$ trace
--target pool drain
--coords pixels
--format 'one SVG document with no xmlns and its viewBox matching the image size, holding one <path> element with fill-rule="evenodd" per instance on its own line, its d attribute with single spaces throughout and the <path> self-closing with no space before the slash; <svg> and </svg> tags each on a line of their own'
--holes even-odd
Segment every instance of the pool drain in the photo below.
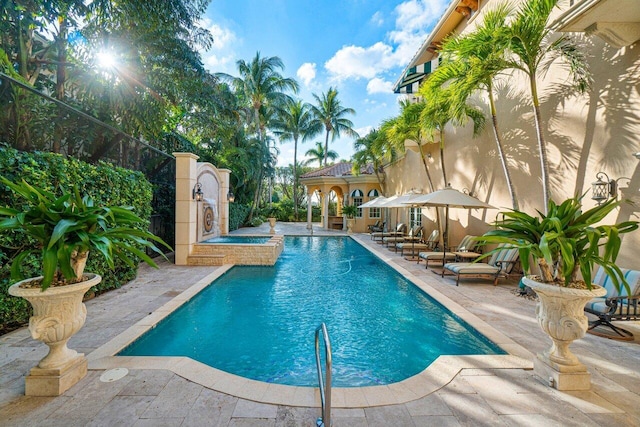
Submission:
<svg viewBox="0 0 640 427">
<path fill-rule="evenodd" d="M 128 374 L 128 369 L 124 368 L 114 368 L 116 369 L 111 369 L 104 372 L 100 377 L 100 381 L 103 382 L 111 382 L 116 381 L 124 377 Z"/>
</svg>

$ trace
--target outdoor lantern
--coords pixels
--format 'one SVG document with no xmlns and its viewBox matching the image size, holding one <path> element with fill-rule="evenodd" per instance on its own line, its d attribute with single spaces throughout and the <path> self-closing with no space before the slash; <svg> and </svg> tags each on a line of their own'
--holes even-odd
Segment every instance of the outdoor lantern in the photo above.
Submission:
<svg viewBox="0 0 640 427">
<path fill-rule="evenodd" d="M 194 200 L 198 202 L 203 200 L 204 199 L 204 195 L 200 183 L 196 183 L 192 191 L 192 196 Z"/>
<path fill-rule="evenodd" d="M 617 193 L 617 184 L 615 180 L 609 179 L 608 175 L 603 172 L 598 172 L 596 175 L 597 181 L 592 183 L 592 199 L 596 201 L 599 205 L 610 197 L 616 197 Z"/>
<path fill-rule="evenodd" d="M 235 197 L 234 195 L 230 190 L 227 195 L 227 199 L 229 203 L 234 203 L 235 199 Z"/>
</svg>

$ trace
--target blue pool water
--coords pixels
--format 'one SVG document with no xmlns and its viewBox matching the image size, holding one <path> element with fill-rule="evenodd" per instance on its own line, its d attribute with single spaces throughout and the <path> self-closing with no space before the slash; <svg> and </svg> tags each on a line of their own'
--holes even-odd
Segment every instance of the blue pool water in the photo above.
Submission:
<svg viewBox="0 0 640 427">
<path fill-rule="evenodd" d="M 261 237 L 263 236 L 220 236 L 214 238 L 203 241 L 203 243 L 214 243 L 237 244 L 264 244 L 272 238 L 268 236 Z"/>
<path fill-rule="evenodd" d="M 123 351 L 121 355 L 187 356 L 224 371 L 257 380 L 288 385 L 317 386 L 314 350 L 314 331 L 322 321 L 327 324 L 333 350 L 333 385 L 341 387 L 350 387 L 387 384 L 400 381 L 420 372 L 440 355 L 491 354 L 505 354 L 502 350 L 467 325 L 350 238 L 338 237 L 286 237 L 284 253 L 273 267 L 235 267 Z"/>
</svg>

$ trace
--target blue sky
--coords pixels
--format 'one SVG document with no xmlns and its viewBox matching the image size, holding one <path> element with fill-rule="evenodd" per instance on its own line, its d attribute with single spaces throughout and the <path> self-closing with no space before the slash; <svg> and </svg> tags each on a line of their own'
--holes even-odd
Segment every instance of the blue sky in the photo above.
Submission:
<svg viewBox="0 0 640 427">
<path fill-rule="evenodd" d="M 296 78 L 300 84 L 299 98 L 313 103 L 312 93 L 320 94 L 332 86 L 338 89 L 343 106 L 355 109 L 357 115 L 349 117 L 354 123 L 356 130 L 363 136 L 387 118 L 398 115 L 398 95 L 393 94 L 392 86 L 442 14 L 450 0 L 410 0 L 406 1 L 372 0 L 274 0 L 270 1 L 212 0 L 202 25 L 208 28 L 214 36 L 214 46 L 202 54 L 205 65 L 210 71 L 237 75 L 236 60 L 250 61 L 259 50 L 262 57 L 279 56 L 285 64 L 284 76 Z M 330 143 L 330 148 L 338 152 L 342 158 L 348 159 L 353 152 L 353 139 L 343 138 Z M 287 165 L 293 162 L 293 144 L 281 144 L 278 165 Z M 299 146 L 299 158 L 318 141 L 325 140 L 322 134 Z"/>
</svg>

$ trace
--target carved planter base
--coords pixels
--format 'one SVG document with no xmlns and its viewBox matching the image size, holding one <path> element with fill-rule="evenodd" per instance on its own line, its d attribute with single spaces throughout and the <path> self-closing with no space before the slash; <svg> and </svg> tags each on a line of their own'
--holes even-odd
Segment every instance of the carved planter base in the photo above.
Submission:
<svg viewBox="0 0 640 427">
<path fill-rule="evenodd" d="M 29 329 L 32 337 L 45 343 L 49 348 L 49 352 L 30 373 L 26 380 L 26 387 L 25 394 L 33 396 L 56 396 L 61 394 L 72 386 L 85 376 L 87 371 L 87 361 L 84 355 L 68 348 L 67 343 L 70 338 L 81 329 L 85 322 L 86 316 L 86 308 L 82 301 L 84 294 L 93 286 L 101 282 L 101 276 L 93 274 L 87 274 L 89 280 L 75 284 L 57 287 L 50 287 L 44 292 L 37 288 L 21 288 L 20 284 L 34 280 L 29 279 L 16 283 L 9 288 L 9 294 L 24 298 L 33 305 L 34 313 L 29 322 Z"/>
<path fill-rule="evenodd" d="M 347 228 L 347 232 L 348 234 L 352 234 L 353 232 L 353 228 L 355 224 L 355 219 L 348 219 L 346 220 Z"/>
<path fill-rule="evenodd" d="M 569 346 L 573 341 L 581 338 L 585 335 L 588 325 L 588 320 L 584 313 L 584 305 L 593 298 L 605 295 L 607 291 L 596 285 L 590 290 L 567 288 L 537 282 L 528 277 L 524 277 L 523 282 L 535 291 L 539 299 L 536 309 L 537 320 L 542 329 L 547 333 L 553 342 L 551 347 L 543 353 L 539 354 L 534 362 L 534 371 L 547 382 L 548 379 L 557 390 L 588 390 L 591 386 L 590 375 L 586 368 L 570 350 Z"/>
<path fill-rule="evenodd" d="M 270 227 L 270 234 L 275 234 L 275 229 L 276 221 L 277 219 L 273 217 L 269 217 L 268 219 L 267 217 Z"/>
</svg>

